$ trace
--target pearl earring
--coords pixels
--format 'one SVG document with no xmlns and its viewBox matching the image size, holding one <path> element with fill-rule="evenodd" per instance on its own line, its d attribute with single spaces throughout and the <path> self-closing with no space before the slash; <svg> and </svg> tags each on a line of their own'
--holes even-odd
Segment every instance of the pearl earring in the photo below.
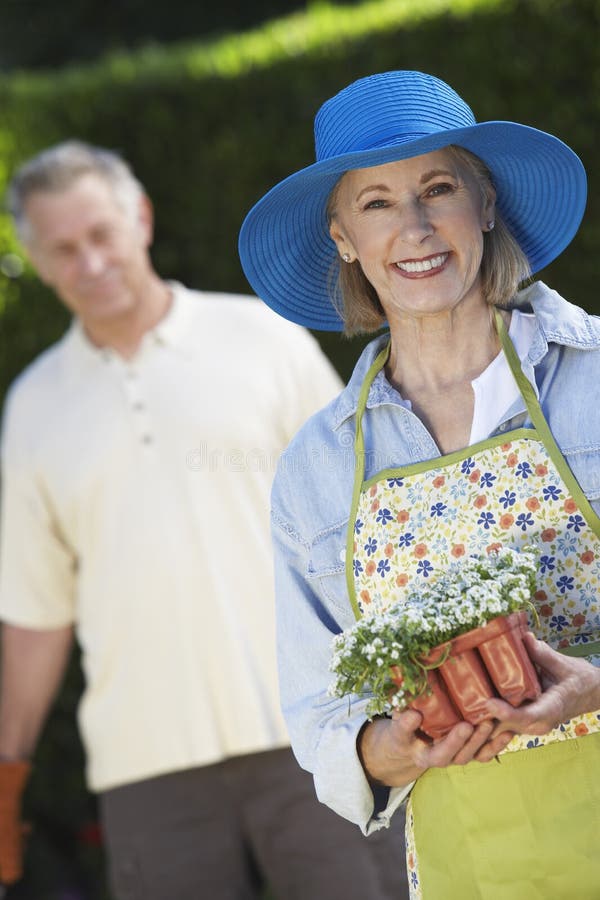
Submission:
<svg viewBox="0 0 600 900">
<path fill-rule="evenodd" d="M 342 256 L 343 261 L 350 264 L 351 258 L 349 253 L 343 253 Z"/>
</svg>

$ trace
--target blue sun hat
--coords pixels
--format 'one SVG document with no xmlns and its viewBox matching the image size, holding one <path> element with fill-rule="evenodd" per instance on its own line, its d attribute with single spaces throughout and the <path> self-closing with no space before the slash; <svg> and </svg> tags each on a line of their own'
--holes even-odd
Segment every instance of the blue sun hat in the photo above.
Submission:
<svg viewBox="0 0 600 900">
<path fill-rule="evenodd" d="M 316 163 L 293 174 L 272 188 L 249 212 L 240 230 L 239 249 L 243 269 L 252 288 L 271 308 L 289 320 L 316 330 L 341 331 L 344 325 L 330 297 L 331 270 L 338 252 L 329 232 L 325 209 L 330 192 L 346 170 L 375 166 L 420 155 L 455 144 L 469 150 L 484 161 L 492 173 L 497 195 L 497 208 L 528 259 L 533 274 L 554 260 L 575 236 L 583 215 L 587 191 L 585 170 L 578 156 L 558 138 L 531 127 L 507 121 L 476 122 L 471 109 L 452 88 L 436 77 L 413 71 L 391 71 L 357 80 L 323 104 L 315 118 Z"/>
</svg>

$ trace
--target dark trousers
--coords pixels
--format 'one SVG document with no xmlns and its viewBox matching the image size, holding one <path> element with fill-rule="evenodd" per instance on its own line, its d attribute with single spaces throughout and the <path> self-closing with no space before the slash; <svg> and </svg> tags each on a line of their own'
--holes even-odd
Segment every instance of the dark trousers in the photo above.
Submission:
<svg viewBox="0 0 600 900">
<path fill-rule="evenodd" d="M 262 897 L 267 884 L 274 900 L 403 900 L 408 897 L 402 811 L 394 815 L 392 827 L 365 838 L 357 827 L 344 820 L 316 800 L 312 777 L 300 769 L 289 748 L 239 757 L 218 764 L 174 773 L 110 790 L 99 797 L 109 861 L 111 884 L 116 900 L 255 900 Z"/>
</svg>

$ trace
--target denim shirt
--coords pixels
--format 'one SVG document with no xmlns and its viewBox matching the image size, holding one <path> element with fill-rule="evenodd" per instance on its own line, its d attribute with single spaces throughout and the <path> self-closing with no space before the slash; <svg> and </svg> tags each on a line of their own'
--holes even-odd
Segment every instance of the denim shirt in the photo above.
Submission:
<svg viewBox="0 0 600 900">
<path fill-rule="evenodd" d="M 272 524 L 275 558 L 279 670 L 282 707 L 296 756 L 301 766 L 313 773 L 318 798 L 342 816 L 359 825 L 365 834 L 389 825 L 390 817 L 411 788 L 393 788 L 376 797 L 366 778 L 356 751 L 356 738 L 366 719 L 366 698 L 339 699 L 328 696 L 327 689 L 334 676 L 329 670 L 332 637 L 355 622 L 345 583 L 345 548 L 354 473 L 354 435 L 356 406 L 362 381 L 387 337 L 377 337 L 364 350 L 345 390 L 327 407 L 308 420 L 280 459 L 272 493 Z M 566 301 L 539 281 L 517 295 L 516 306 L 535 315 L 536 327 L 528 355 L 522 361 L 522 369 L 535 388 L 545 416 L 557 442 L 594 510 L 600 515 L 600 403 L 594 396 L 600 382 L 600 320 Z M 381 370 L 371 386 L 363 422 L 366 456 L 365 479 L 385 468 L 398 467 L 441 456 L 438 446 L 419 418 L 408 409 Z M 494 434 L 532 425 L 520 397 Z"/>
</svg>

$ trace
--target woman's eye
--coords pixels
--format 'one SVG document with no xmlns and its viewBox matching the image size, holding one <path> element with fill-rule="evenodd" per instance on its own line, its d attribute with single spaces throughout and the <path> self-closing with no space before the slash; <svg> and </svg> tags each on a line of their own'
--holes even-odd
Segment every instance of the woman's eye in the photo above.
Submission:
<svg viewBox="0 0 600 900">
<path fill-rule="evenodd" d="M 387 202 L 383 199 L 375 199 L 370 201 L 365 205 L 365 209 L 376 209 L 385 208 Z"/>
<path fill-rule="evenodd" d="M 426 196 L 434 197 L 445 194 L 450 193 L 454 190 L 454 186 L 449 183 L 438 183 L 431 186 L 426 193 Z"/>
</svg>

